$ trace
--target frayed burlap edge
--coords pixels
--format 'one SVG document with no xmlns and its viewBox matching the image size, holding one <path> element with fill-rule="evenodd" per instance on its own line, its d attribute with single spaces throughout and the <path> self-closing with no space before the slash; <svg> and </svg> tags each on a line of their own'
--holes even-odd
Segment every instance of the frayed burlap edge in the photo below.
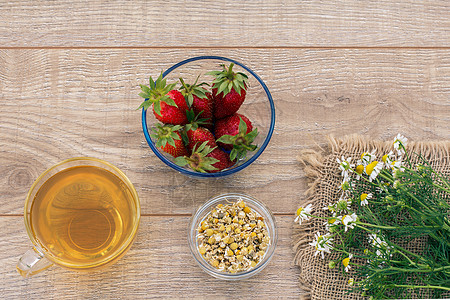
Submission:
<svg viewBox="0 0 450 300">
<path fill-rule="evenodd" d="M 308 179 L 308 188 L 304 194 L 308 197 L 302 203 L 303 207 L 318 201 L 316 193 L 319 185 L 324 177 L 326 168 L 325 161 L 330 156 L 344 155 L 344 153 L 361 153 L 375 149 L 380 153 L 386 153 L 392 150 L 392 141 L 388 142 L 368 139 L 359 135 L 351 135 L 340 138 L 336 138 L 332 136 L 328 136 L 328 144 L 326 148 L 309 149 L 303 150 L 297 160 L 303 165 L 305 174 Z M 299 283 L 300 287 L 305 293 L 299 297 L 304 300 L 312 299 L 312 294 L 314 281 L 314 270 L 304 269 L 301 263 L 305 256 L 311 256 L 313 251 L 306 251 L 311 247 L 308 243 L 312 242 L 314 235 L 314 231 L 307 221 L 302 225 L 294 224 L 293 248 L 295 252 L 294 262 L 300 269 Z M 413 142 L 409 141 L 407 148 L 409 152 L 415 152 L 432 161 L 439 160 L 439 166 L 448 166 L 450 159 L 450 141 L 435 141 Z"/>
</svg>

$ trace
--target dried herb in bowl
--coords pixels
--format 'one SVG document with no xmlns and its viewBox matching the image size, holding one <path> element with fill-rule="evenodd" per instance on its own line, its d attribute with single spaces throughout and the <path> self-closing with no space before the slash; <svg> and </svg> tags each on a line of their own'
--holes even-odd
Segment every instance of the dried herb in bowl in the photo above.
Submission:
<svg viewBox="0 0 450 300">
<path fill-rule="evenodd" d="M 247 204 L 242 200 L 226 204 L 218 204 L 204 219 L 199 225 L 197 229 L 198 251 L 209 264 L 221 271 L 229 273 L 235 273 L 243 271 L 247 271 L 257 266 L 258 263 L 262 261 L 271 242 L 267 228 L 263 217 L 246 205 Z"/>
</svg>

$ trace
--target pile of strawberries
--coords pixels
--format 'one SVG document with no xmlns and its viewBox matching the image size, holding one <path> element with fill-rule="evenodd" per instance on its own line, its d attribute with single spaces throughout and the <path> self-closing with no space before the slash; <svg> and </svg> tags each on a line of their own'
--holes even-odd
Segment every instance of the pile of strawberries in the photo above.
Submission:
<svg viewBox="0 0 450 300">
<path fill-rule="evenodd" d="M 234 64 L 232 63 L 228 66 L 222 65 L 223 70 L 205 73 L 213 77 L 211 84 L 205 82 L 198 84 L 199 76 L 194 84 L 187 84 L 180 78 L 181 88 L 175 89 L 177 83 L 168 84 L 161 74 L 155 82 L 150 76 L 150 86 L 141 85 L 142 92 L 138 94 L 146 100 L 138 107 L 146 109 L 152 106 L 154 115 L 161 123 L 157 123 L 152 129 L 151 137 L 156 140 L 156 147 L 172 155 L 176 164 L 180 166 L 187 166 L 198 172 L 217 172 L 233 166 L 238 160 L 246 156 L 247 151 L 255 151 L 257 146 L 252 144 L 258 133 L 257 128 L 253 129 L 251 121 L 238 111 L 245 100 L 248 83 L 248 76 L 243 73 L 232 71 Z"/>
</svg>

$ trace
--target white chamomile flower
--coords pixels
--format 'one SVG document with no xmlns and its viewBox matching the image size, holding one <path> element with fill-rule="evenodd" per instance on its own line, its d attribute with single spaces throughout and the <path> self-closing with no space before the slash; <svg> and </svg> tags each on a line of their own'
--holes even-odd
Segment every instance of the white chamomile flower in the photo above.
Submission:
<svg viewBox="0 0 450 300">
<path fill-rule="evenodd" d="M 314 241 L 308 244 L 312 246 L 316 249 L 316 251 L 314 255 L 315 256 L 320 253 L 323 260 L 324 258 L 324 253 L 331 253 L 332 246 L 332 242 L 333 240 L 332 236 L 328 233 L 324 235 L 321 235 L 318 231 L 315 235 L 315 240 L 312 240 Z"/>
<path fill-rule="evenodd" d="M 402 155 L 405 153 L 405 148 L 407 144 L 407 138 L 403 136 L 400 134 L 398 134 L 395 138 L 393 144 L 394 148 L 397 152 L 397 155 L 401 156 Z"/>
<path fill-rule="evenodd" d="M 348 257 L 347 257 L 342 260 L 342 265 L 343 263 L 346 272 L 348 272 L 351 267 L 349 263 L 352 258 L 354 256 L 350 253 Z"/>
<path fill-rule="evenodd" d="M 390 168 L 392 163 L 395 159 L 393 151 L 390 151 L 389 153 L 382 156 L 382 160 L 386 168 Z"/>
<path fill-rule="evenodd" d="M 376 151 L 376 149 L 375 149 L 370 152 L 371 153 L 367 152 L 362 153 L 361 157 L 361 161 L 360 159 L 362 165 L 366 166 L 370 163 L 376 159 L 375 153 Z"/>
<path fill-rule="evenodd" d="M 393 253 L 392 254 L 393 247 L 389 246 L 387 242 L 385 241 L 384 237 L 379 235 L 375 233 L 368 235 L 369 243 L 372 247 L 376 249 L 375 252 L 379 259 L 385 260 L 391 257 L 392 257 Z"/>
<path fill-rule="evenodd" d="M 354 278 L 349 278 L 348 283 L 349 286 L 353 286 L 355 283 Z"/>
<path fill-rule="evenodd" d="M 354 224 L 357 220 L 358 217 L 357 216 L 355 213 L 350 214 L 352 215 L 346 215 L 342 216 L 341 221 L 344 226 L 345 232 L 349 231 L 348 230 L 348 229 L 352 229 L 354 228 Z"/>
<path fill-rule="evenodd" d="M 331 228 L 340 224 L 340 219 L 336 217 L 334 217 L 329 219 L 325 222 L 323 224 L 328 232 L 331 232 L 332 230 Z"/>
<path fill-rule="evenodd" d="M 351 169 L 354 168 L 354 164 L 351 164 L 351 162 L 352 158 L 350 157 L 346 159 L 344 158 L 346 157 L 342 156 L 340 161 L 338 157 L 336 159 L 339 165 L 339 169 L 343 172 L 341 172 L 341 176 L 345 178 L 343 179 L 347 179 L 349 177 L 349 173 L 353 170 Z"/>
<path fill-rule="evenodd" d="M 360 200 L 361 200 L 360 205 L 363 206 L 367 205 L 368 204 L 368 200 L 372 198 L 372 193 L 366 194 L 368 193 L 363 193 L 362 195 L 361 193 Z"/>
<path fill-rule="evenodd" d="M 366 174 L 369 176 L 369 181 L 372 182 L 378 175 L 381 171 L 383 167 L 383 163 L 375 160 L 368 164 L 365 169 Z"/>
<path fill-rule="evenodd" d="M 305 220 L 305 221 L 310 219 L 310 217 L 312 209 L 312 204 L 308 204 L 305 208 L 301 207 L 297 210 L 296 215 L 294 222 L 296 222 L 298 221 L 301 226 L 303 220 Z"/>
<path fill-rule="evenodd" d="M 400 170 L 402 173 L 405 169 L 403 164 L 404 163 L 400 160 L 396 161 L 393 161 L 391 162 L 389 167 L 393 170 Z"/>
<path fill-rule="evenodd" d="M 333 212 L 337 209 L 335 209 L 335 204 L 330 204 L 332 203 L 328 204 L 328 206 L 323 207 L 323 210 L 329 210 L 327 211 Z"/>
</svg>

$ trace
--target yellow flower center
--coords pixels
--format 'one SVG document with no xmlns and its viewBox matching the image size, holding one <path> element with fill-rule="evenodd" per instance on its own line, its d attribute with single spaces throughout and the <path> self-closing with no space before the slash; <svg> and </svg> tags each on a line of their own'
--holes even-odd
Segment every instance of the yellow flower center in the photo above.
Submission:
<svg viewBox="0 0 450 300">
<path fill-rule="evenodd" d="M 345 214 L 342 218 L 342 223 L 344 223 L 344 219 L 348 216 L 346 215 Z"/>
<path fill-rule="evenodd" d="M 378 161 L 373 161 L 373 162 L 366 166 L 366 172 L 368 176 L 369 174 L 369 177 L 378 163 Z"/>
<path fill-rule="evenodd" d="M 362 165 L 358 165 L 355 169 L 356 172 L 361 175 L 362 174 L 364 170 L 364 166 Z"/>
<path fill-rule="evenodd" d="M 330 219 L 328 221 L 329 224 L 334 224 L 336 221 L 336 219 L 334 218 Z"/>
<path fill-rule="evenodd" d="M 298 217 L 299 216 L 303 210 L 303 209 L 301 206 L 297 211 L 296 213 Z"/>
<path fill-rule="evenodd" d="M 346 259 L 345 257 L 342 261 L 343 266 L 344 264 L 344 267 L 347 267 L 349 264 L 350 259 L 348 256 Z"/>
<path fill-rule="evenodd" d="M 367 198 L 368 194 L 364 193 L 360 196 L 361 201 L 363 201 Z"/>
<path fill-rule="evenodd" d="M 382 160 L 385 164 L 388 158 L 388 155 L 386 154 L 382 157 Z"/>
<path fill-rule="evenodd" d="M 364 155 L 365 156 L 369 153 L 365 152 L 363 154 L 362 152 L 361 159 L 362 161 L 364 159 Z"/>
</svg>

